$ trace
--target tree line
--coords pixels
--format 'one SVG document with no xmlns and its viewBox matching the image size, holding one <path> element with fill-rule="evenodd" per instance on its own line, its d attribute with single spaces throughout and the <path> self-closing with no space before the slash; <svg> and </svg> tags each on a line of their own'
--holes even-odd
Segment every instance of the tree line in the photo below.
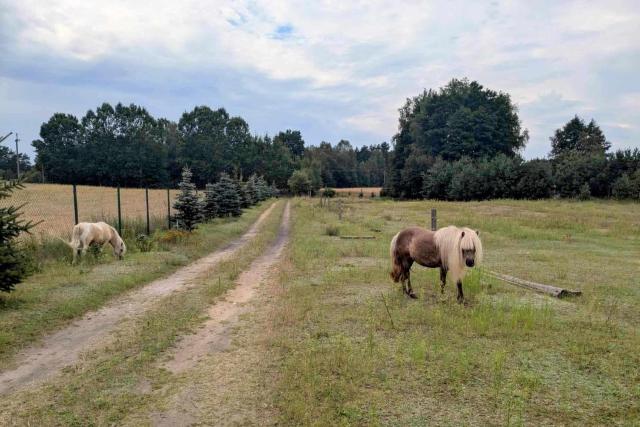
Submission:
<svg viewBox="0 0 640 427">
<path fill-rule="evenodd" d="M 178 185 L 183 166 L 189 166 L 193 173 L 194 181 L 199 187 L 216 180 L 222 172 L 237 176 L 262 175 L 270 182 L 284 186 L 294 167 L 294 155 L 282 140 L 265 136 L 252 135 L 244 118 L 231 116 L 222 108 L 214 110 L 206 106 L 199 106 L 183 114 L 177 123 L 164 118 L 156 119 L 145 108 L 132 104 L 128 106 L 119 103 L 114 107 L 105 102 L 94 111 L 90 110 L 79 120 L 71 114 L 57 113 L 41 126 L 40 139 L 32 142 L 36 152 L 35 166 L 47 182 L 113 186 L 156 187 Z"/>
<path fill-rule="evenodd" d="M 612 197 L 620 199 L 640 199 L 640 153 L 639 149 L 608 152 L 611 145 L 595 121 L 586 122 L 576 115 L 550 137 L 551 151 L 548 158 L 524 160 L 519 153 L 528 140 L 528 133 L 521 126 L 517 111 L 508 94 L 487 89 L 478 83 L 455 79 L 439 90 L 429 90 L 411 99 L 400 109 L 399 130 L 393 139 L 395 147 L 390 165 L 390 179 L 383 193 L 398 198 L 431 198 L 445 200 L 479 200 L 497 198 L 514 198 L 533 199 L 553 197 Z"/>
<path fill-rule="evenodd" d="M 267 135 L 261 136 L 251 134 L 248 124 L 243 118 L 229 115 L 224 108 L 213 109 L 204 105 L 182 114 L 177 123 L 165 118 L 156 119 L 142 106 L 104 103 L 94 110 L 90 110 L 80 119 L 70 114 L 57 113 L 41 126 L 39 139 L 32 142 L 36 152 L 34 172 L 29 180 L 57 183 L 72 183 L 90 185 L 152 187 L 176 186 L 180 180 L 183 167 L 189 166 L 195 186 L 202 188 L 208 183 L 217 181 L 222 172 L 239 179 L 255 174 L 284 190 L 294 170 L 301 170 L 313 179 L 314 189 L 323 186 L 380 186 L 384 183 L 386 166 L 390 153 L 390 146 L 386 143 L 355 148 L 347 141 L 342 140 L 334 146 L 324 141 L 317 147 L 306 147 L 300 131 L 294 130 L 281 131 L 272 138 Z M 7 163 L 5 178 L 11 178 L 11 152 L 7 149 L 7 153 L 0 152 L 0 168 Z M 27 157 L 23 171 L 29 168 Z"/>
<path fill-rule="evenodd" d="M 595 121 L 587 122 L 576 116 L 551 135 L 551 150 L 548 158 L 524 160 L 520 154 L 528 140 L 528 131 L 522 127 L 516 107 L 508 94 L 485 88 L 476 81 L 452 79 L 444 88 L 426 90 L 409 100 L 400 109 L 398 131 L 392 139 L 393 147 L 386 142 L 355 147 L 348 141 L 307 146 L 299 130 L 285 130 L 272 137 L 252 134 L 244 118 L 229 115 L 225 109 L 200 106 L 184 113 L 177 122 L 162 118 L 156 119 L 144 108 L 133 104 L 112 106 L 107 103 L 87 112 L 80 120 L 71 114 L 57 113 L 41 126 L 40 139 L 32 142 L 36 152 L 35 164 L 30 173 L 31 180 L 59 183 L 119 186 L 175 187 L 180 180 L 183 167 L 188 166 L 192 172 L 194 184 L 200 188 L 217 181 L 222 173 L 241 180 L 254 174 L 281 189 L 290 189 L 295 193 L 314 193 L 322 187 L 384 187 L 384 195 L 396 198 L 436 198 L 446 200 L 475 200 L 497 198 L 593 197 L 640 198 L 639 153 L 637 149 L 609 152 L 611 145 Z M 5 179 L 15 177 L 15 154 L 3 146 L 0 150 L 0 173 Z M 21 160 L 21 170 L 28 170 L 30 165 L 25 155 Z"/>
</svg>

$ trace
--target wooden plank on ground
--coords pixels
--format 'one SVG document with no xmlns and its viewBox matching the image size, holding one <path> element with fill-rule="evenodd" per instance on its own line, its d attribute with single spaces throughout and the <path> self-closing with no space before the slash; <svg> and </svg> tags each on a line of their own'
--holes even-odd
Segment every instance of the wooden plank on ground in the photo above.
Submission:
<svg viewBox="0 0 640 427">
<path fill-rule="evenodd" d="M 485 270 L 490 276 L 514 285 L 524 288 L 551 295 L 558 298 L 561 298 L 569 296 L 578 296 L 583 293 L 579 290 L 573 290 L 561 288 L 549 285 L 541 284 L 534 282 L 495 272 L 489 270 Z"/>
</svg>

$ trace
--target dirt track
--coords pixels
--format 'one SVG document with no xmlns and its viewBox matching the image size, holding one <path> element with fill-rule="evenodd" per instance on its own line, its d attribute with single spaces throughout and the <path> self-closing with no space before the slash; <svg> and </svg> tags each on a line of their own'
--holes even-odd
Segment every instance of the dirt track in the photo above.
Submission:
<svg viewBox="0 0 640 427">
<path fill-rule="evenodd" d="M 61 330 L 48 336 L 38 345 L 26 349 L 18 354 L 16 358 L 21 364 L 16 368 L 0 372 L 0 394 L 2 394 L 22 388 L 32 383 L 44 380 L 77 361 L 82 353 L 98 345 L 123 319 L 138 315 L 147 310 L 156 302 L 169 294 L 192 286 L 191 282 L 209 271 L 221 262 L 230 258 L 240 249 L 249 243 L 257 234 L 262 224 L 271 213 L 275 205 L 275 202 L 263 213 L 247 232 L 227 246 L 202 258 L 166 277 L 152 282 L 142 288 L 117 299 L 99 310 L 88 313 L 82 318 Z"/>
<path fill-rule="evenodd" d="M 261 283 L 265 281 L 274 267 L 279 261 L 289 237 L 290 206 L 287 202 L 277 239 L 265 253 L 254 261 L 237 279 L 235 287 L 226 294 L 223 300 L 211 306 L 208 312 L 209 319 L 197 333 L 186 336 L 178 343 L 162 366 L 175 374 L 180 374 L 195 367 L 209 356 L 226 351 L 229 347 L 234 329 L 238 326 L 240 317 L 254 309 L 256 304 L 249 304 Z M 205 415 L 193 401 L 202 397 L 198 386 L 188 387 L 173 397 L 169 409 L 165 412 L 150 415 L 154 426 L 187 426 L 196 422 Z M 222 390 L 228 389 L 229 376 L 238 377 L 243 374 L 230 369 L 226 375 L 217 375 L 207 376 L 206 383 L 211 389 Z M 232 414 L 216 419 L 216 425 L 240 423 Z M 244 372 L 250 367 L 243 364 L 242 358 L 235 358 L 235 366 Z M 215 406 L 217 411 L 224 412 L 225 399 L 221 399 Z M 207 395 L 211 400 L 216 396 Z M 236 378 L 241 383 L 247 382 Z M 217 360 L 218 365 L 224 361 Z"/>
</svg>

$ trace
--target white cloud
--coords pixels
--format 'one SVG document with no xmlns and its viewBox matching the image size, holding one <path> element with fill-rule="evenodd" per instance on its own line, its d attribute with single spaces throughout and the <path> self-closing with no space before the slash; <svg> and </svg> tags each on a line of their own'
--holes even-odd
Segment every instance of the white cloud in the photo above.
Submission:
<svg viewBox="0 0 640 427">
<path fill-rule="evenodd" d="M 606 97 L 596 88 L 610 85 L 602 71 L 611 59 L 628 58 L 627 68 L 640 67 L 640 3 L 631 0 L 600 3 L 585 1 L 531 3 L 506 0 L 487 3 L 462 1 L 295 1 L 284 0 L 260 1 L 203 0 L 136 2 L 121 0 L 99 3 L 76 0 L 23 0 L 19 2 L 0 1 L 6 20 L 16 22 L 6 54 L 36 58 L 46 55 L 81 64 L 96 64 L 109 61 L 125 64 L 133 79 L 140 79 L 155 69 L 204 72 L 223 68 L 256 75 L 256 81 L 297 82 L 292 93 L 272 93 L 272 97 L 287 97 L 297 103 L 290 108 L 304 111 L 307 103 L 323 102 L 334 110 L 325 112 L 337 126 L 351 126 L 381 140 L 389 140 L 397 125 L 397 110 L 407 97 L 416 95 L 425 87 L 438 88 L 453 77 L 470 77 L 493 89 L 507 91 L 521 108 L 524 125 L 531 130 L 533 154 L 544 154 L 551 124 L 565 121 L 571 107 L 598 116 L 623 108 L 639 110 L 640 98 L 637 86 L 627 94 L 614 92 Z M 241 87 L 220 88 L 231 98 L 239 91 L 265 92 L 274 89 L 246 83 Z M 547 109 L 532 108 L 547 94 L 556 94 L 568 103 L 551 104 Z M 639 114 L 626 112 L 621 119 L 606 118 L 608 123 L 634 123 Z M 288 27 L 286 34 L 274 38 L 277 27 Z"/>
</svg>

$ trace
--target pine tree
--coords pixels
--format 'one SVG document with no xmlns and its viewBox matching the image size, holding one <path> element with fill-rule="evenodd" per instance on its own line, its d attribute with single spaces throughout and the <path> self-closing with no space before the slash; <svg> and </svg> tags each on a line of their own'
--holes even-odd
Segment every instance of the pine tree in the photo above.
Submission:
<svg viewBox="0 0 640 427">
<path fill-rule="evenodd" d="M 218 182 L 217 185 L 219 189 L 215 196 L 215 200 L 218 208 L 219 216 L 223 217 L 232 216 L 239 216 L 241 213 L 241 204 L 238 187 L 235 181 L 226 173 L 222 173 Z"/>
<path fill-rule="evenodd" d="M 258 201 L 262 201 L 267 199 L 268 197 L 268 193 L 267 184 L 263 177 L 259 176 L 256 180 L 256 197 Z"/>
<path fill-rule="evenodd" d="M 238 182 L 240 192 L 241 205 L 242 209 L 251 207 L 254 203 L 255 196 L 253 191 L 252 184 L 249 179 L 243 182 Z"/>
<path fill-rule="evenodd" d="M 249 202 L 249 206 L 253 206 L 258 202 L 256 185 L 257 179 L 255 174 L 249 177 L 245 184 L 245 196 Z"/>
<path fill-rule="evenodd" d="M 179 222 L 179 227 L 180 227 L 189 232 L 194 230 L 199 222 L 201 222 L 203 218 L 202 209 L 202 204 L 197 195 L 196 190 L 196 186 L 191 182 L 192 178 L 192 172 L 188 167 L 184 167 L 182 173 L 182 179 L 179 185 L 180 192 L 174 205 L 174 209 L 178 211 L 176 218 Z"/>
<path fill-rule="evenodd" d="M 219 191 L 219 186 L 216 184 L 212 184 L 208 183 L 205 187 L 205 199 L 203 209 L 204 218 L 207 220 L 210 220 L 218 216 L 218 206 L 216 202 L 216 195 Z"/>
<path fill-rule="evenodd" d="M 28 232 L 34 224 L 19 219 L 21 206 L 10 206 L 6 207 L 0 207 L 0 265 L 2 265 L 2 269 L 0 269 L 0 291 L 5 292 L 10 292 L 14 289 L 15 285 L 28 275 L 28 258 L 17 246 L 15 240 L 21 232 Z M 12 192 L 23 187 L 17 182 L 5 182 L 0 185 L 0 199 L 4 199 L 10 197 Z"/>
<path fill-rule="evenodd" d="M 279 193 L 279 191 L 274 181 L 271 185 L 270 188 L 270 197 L 278 197 Z"/>
</svg>

